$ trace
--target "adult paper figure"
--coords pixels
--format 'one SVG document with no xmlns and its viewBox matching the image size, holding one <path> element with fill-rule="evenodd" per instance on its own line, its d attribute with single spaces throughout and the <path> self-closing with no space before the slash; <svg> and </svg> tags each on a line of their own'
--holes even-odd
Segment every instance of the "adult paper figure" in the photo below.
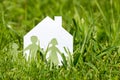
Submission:
<svg viewBox="0 0 120 80">
<path fill-rule="evenodd" d="M 50 43 L 50 47 L 49 45 L 48 50 L 49 55 L 48 60 L 55 65 L 58 65 L 59 63 L 59 61 L 57 53 L 61 54 L 60 50 L 58 49 L 56 45 L 58 45 L 58 43 L 56 39 L 54 38 L 53 38 Z M 50 52 L 50 53 L 49 54 L 49 52 Z"/>
<path fill-rule="evenodd" d="M 38 39 L 36 36 L 32 36 L 31 39 L 32 44 L 28 45 L 24 50 L 24 51 L 29 50 L 29 57 L 28 57 L 30 61 L 32 60 L 36 60 L 37 59 L 36 54 L 37 56 L 37 51 L 40 50 L 40 46 L 36 44 L 39 40 Z"/>
</svg>

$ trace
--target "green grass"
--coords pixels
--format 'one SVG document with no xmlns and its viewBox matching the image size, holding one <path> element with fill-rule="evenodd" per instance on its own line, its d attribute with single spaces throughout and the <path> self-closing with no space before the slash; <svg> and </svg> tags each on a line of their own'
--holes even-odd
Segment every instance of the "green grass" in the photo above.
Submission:
<svg viewBox="0 0 120 80">
<path fill-rule="evenodd" d="M 0 80 L 120 80 L 120 4 L 119 6 L 120 1 L 118 0 L 58 0 L 60 1 L 51 0 L 0 0 Z M 25 60 L 25 59 L 22 55 L 22 53 L 19 53 L 18 57 L 15 62 L 12 59 L 12 55 L 9 53 L 13 50 L 12 49 L 11 47 L 12 43 L 17 43 L 19 46 L 19 51 L 23 50 L 22 49 L 23 43 L 23 36 L 29 31 L 43 19 L 47 16 L 49 16 L 53 19 L 55 15 L 62 16 L 63 20 L 63 27 L 74 36 L 74 50 L 73 59 L 70 64 L 70 65 L 65 64 L 63 67 L 58 68 L 58 69 L 54 66 L 52 70 L 49 69 L 50 65 L 49 64 L 45 64 L 44 62 L 40 60 L 40 62 L 36 64 L 36 63 L 29 64 Z"/>
</svg>

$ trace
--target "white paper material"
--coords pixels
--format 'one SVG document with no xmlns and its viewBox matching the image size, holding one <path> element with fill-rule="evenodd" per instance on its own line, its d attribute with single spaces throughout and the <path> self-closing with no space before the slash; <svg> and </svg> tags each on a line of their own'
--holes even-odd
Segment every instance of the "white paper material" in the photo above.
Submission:
<svg viewBox="0 0 120 80">
<path fill-rule="evenodd" d="M 54 20 L 49 17 L 47 17 L 44 19 L 30 31 L 24 36 L 24 50 L 28 45 L 32 44 L 31 40 L 31 36 L 37 36 L 37 37 L 40 42 L 39 41 L 40 45 L 40 49 L 41 47 L 44 51 L 46 50 L 48 45 L 53 38 L 55 38 L 57 40 L 58 44 L 59 45 L 56 45 L 59 50 L 67 56 L 67 54 L 64 49 L 64 47 L 68 49 L 69 49 L 70 52 L 73 53 L 73 36 L 66 31 L 62 26 L 62 17 L 60 16 L 55 16 Z M 26 52 L 25 50 L 26 56 L 27 60 L 29 55 L 29 50 L 27 50 Z M 57 54 L 59 59 L 59 63 L 61 64 L 61 60 L 62 60 L 61 56 Z M 49 55 L 48 53 L 46 59 L 50 56 Z M 38 42 L 37 43 L 38 45 Z"/>
</svg>

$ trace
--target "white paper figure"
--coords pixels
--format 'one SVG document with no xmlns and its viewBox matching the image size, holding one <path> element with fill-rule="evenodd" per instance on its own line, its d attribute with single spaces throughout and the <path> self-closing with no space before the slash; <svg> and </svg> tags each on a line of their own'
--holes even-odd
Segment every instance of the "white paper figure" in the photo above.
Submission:
<svg viewBox="0 0 120 80">
<path fill-rule="evenodd" d="M 45 51 L 47 48 L 50 41 L 54 38 L 57 40 L 58 44 L 57 46 L 56 44 L 57 47 L 60 51 L 61 52 L 65 54 L 66 57 L 67 55 L 67 54 L 64 49 L 64 47 L 68 49 L 69 49 L 70 52 L 73 53 L 73 36 L 66 31 L 62 26 L 62 17 L 60 16 L 55 16 L 55 20 L 53 20 L 49 17 L 47 17 L 44 19 L 29 32 L 24 36 L 24 49 L 29 45 L 32 43 L 31 40 L 31 36 L 37 36 L 38 40 L 40 40 L 40 47 Z M 62 57 L 61 59 L 61 57 L 58 53 L 59 63 L 61 64 Z M 26 53 L 26 57 L 28 60 L 28 56 L 30 52 L 28 51 L 30 50 L 24 52 Z M 46 59 L 48 59 L 49 55 L 48 53 Z M 37 42 L 36 44 L 38 44 Z"/>
<path fill-rule="evenodd" d="M 11 54 L 13 58 L 13 61 L 16 61 L 18 57 L 18 53 L 20 53 L 20 51 L 18 51 L 19 46 L 15 43 L 13 43 L 12 46 Z"/>
<path fill-rule="evenodd" d="M 48 56 L 48 61 L 50 61 L 51 65 L 53 63 L 55 65 L 59 65 L 59 59 L 57 54 L 59 54 L 60 57 L 61 53 L 59 49 L 57 47 L 58 43 L 56 39 L 54 37 L 49 44 L 48 48 L 49 58 Z"/>
<path fill-rule="evenodd" d="M 38 43 L 39 41 L 38 38 L 35 36 L 31 36 L 31 41 L 32 43 L 27 46 L 24 50 L 25 51 L 29 50 L 29 54 L 28 58 L 30 61 L 31 63 L 31 59 L 32 60 L 36 61 L 37 57 L 37 51 L 41 49 L 40 48 L 39 43 L 38 44 L 37 46 L 37 41 Z"/>
</svg>

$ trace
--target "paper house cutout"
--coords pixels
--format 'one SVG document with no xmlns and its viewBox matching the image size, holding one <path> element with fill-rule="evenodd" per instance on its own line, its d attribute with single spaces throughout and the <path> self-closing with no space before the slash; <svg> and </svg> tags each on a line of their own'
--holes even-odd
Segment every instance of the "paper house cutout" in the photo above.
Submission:
<svg viewBox="0 0 120 80">
<path fill-rule="evenodd" d="M 40 42 L 40 49 L 41 47 L 44 51 L 46 50 L 48 45 L 50 41 L 54 38 L 56 39 L 58 43 L 57 47 L 61 52 L 65 54 L 66 57 L 67 55 L 67 54 L 64 49 L 64 47 L 68 49 L 69 49 L 70 52 L 73 53 L 73 36 L 65 30 L 62 26 L 62 17 L 60 16 L 56 16 L 55 15 L 54 20 L 47 16 L 45 19 L 44 19 L 30 31 L 24 36 L 24 50 L 30 43 L 31 45 L 31 36 L 37 36 Z M 59 59 L 60 64 L 62 59 L 61 56 L 57 54 Z M 29 51 L 24 52 L 27 54 L 26 58 L 28 57 L 29 53 Z M 46 58 L 48 58 L 49 54 L 48 53 Z"/>
</svg>

